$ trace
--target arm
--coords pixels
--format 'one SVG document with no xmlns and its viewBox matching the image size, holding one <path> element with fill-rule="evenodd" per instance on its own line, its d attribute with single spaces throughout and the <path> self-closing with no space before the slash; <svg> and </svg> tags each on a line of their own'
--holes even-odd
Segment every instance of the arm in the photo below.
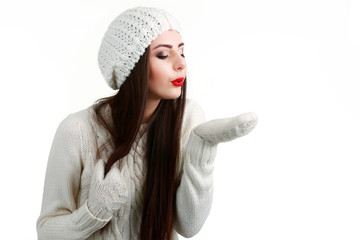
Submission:
<svg viewBox="0 0 360 240">
<path fill-rule="evenodd" d="M 198 233 L 208 217 L 211 208 L 213 197 L 213 174 L 214 160 L 216 155 L 216 151 L 218 143 L 232 140 L 245 135 L 251 131 L 256 126 L 257 120 L 256 114 L 248 113 L 233 118 L 212 120 L 199 125 L 191 130 L 185 152 L 183 172 L 180 185 L 177 191 L 176 202 L 176 215 L 175 228 L 178 233 L 185 237 L 191 237 Z"/>
<path fill-rule="evenodd" d="M 176 195 L 176 213 L 175 230 L 184 237 L 191 237 L 198 233 L 208 217 L 211 207 L 213 199 L 213 164 L 216 153 L 217 145 L 206 142 L 192 131 L 191 131 L 186 149 L 183 171 L 181 182 Z"/>
<path fill-rule="evenodd" d="M 80 181 L 82 170 L 83 148 L 82 144 L 83 130 L 81 124 L 81 120 L 71 115 L 60 124 L 56 134 L 52 146 L 48 162 L 45 180 L 42 208 L 40 216 L 37 222 L 38 239 L 85 239 L 93 233 L 104 226 L 110 219 L 103 220 L 92 215 L 89 211 L 87 201 L 81 206 L 77 206 L 76 201 L 80 186 Z"/>
</svg>

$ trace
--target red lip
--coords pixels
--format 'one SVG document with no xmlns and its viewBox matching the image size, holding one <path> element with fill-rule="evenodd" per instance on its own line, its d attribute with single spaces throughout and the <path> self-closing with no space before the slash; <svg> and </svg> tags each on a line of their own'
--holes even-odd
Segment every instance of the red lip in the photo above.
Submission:
<svg viewBox="0 0 360 240">
<path fill-rule="evenodd" d="M 179 78 L 178 78 L 170 82 L 175 86 L 182 86 L 184 83 L 184 79 L 185 78 L 181 77 Z"/>
</svg>

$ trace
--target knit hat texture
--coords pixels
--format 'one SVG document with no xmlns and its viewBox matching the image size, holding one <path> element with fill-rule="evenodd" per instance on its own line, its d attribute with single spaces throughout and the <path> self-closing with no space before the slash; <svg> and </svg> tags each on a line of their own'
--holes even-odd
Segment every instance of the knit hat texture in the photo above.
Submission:
<svg viewBox="0 0 360 240">
<path fill-rule="evenodd" d="M 98 54 L 98 62 L 101 72 L 109 86 L 114 90 L 119 89 L 131 72 L 142 55 L 144 54 L 145 50 L 150 44 L 154 40 L 162 33 L 169 30 L 177 30 L 181 35 L 181 30 L 180 25 L 176 19 L 168 13 L 161 9 L 144 7 L 135 7 L 127 10 L 120 14 L 109 26 L 102 41 Z"/>
</svg>

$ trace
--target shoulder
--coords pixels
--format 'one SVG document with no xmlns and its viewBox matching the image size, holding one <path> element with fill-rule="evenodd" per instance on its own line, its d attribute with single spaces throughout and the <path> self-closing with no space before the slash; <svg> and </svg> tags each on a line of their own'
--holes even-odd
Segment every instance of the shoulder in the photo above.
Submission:
<svg viewBox="0 0 360 240">
<path fill-rule="evenodd" d="M 93 106 L 91 106 L 87 108 L 70 114 L 63 119 L 58 126 L 56 134 L 62 136 L 68 137 L 72 137 L 76 139 L 80 138 L 84 138 L 85 135 L 91 134 L 92 131 L 91 122 L 93 118 Z"/>
<path fill-rule="evenodd" d="M 199 104 L 194 100 L 190 99 L 187 99 L 186 101 L 186 105 L 184 113 L 184 121 L 193 124 L 191 125 L 197 124 L 195 125 L 202 123 L 205 119 L 205 115 L 203 110 Z"/>
<path fill-rule="evenodd" d="M 60 124 L 59 127 L 67 129 L 78 128 L 86 127 L 91 124 L 89 120 L 93 117 L 93 106 L 91 106 L 87 108 L 70 114 L 63 119 Z"/>
<path fill-rule="evenodd" d="M 55 137 L 53 141 L 53 148 L 63 151 L 80 153 L 82 157 L 89 156 L 96 156 L 96 146 L 98 138 L 99 133 L 96 131 L 100 128 L 95 125 L 95 115 L 94 111 L 93 106 L 87 108 L 70 114 L 63 119 L 60 123 L 56 131 Z"/>
<path fill-rule="evenodd" d="M 203 110 L 199 104 L 195 101 L 191 99 L 187 99 L 186 102 L 185 111 L 184 109 L 183 126 L 183 131 L 187 132 L 198 125 L 205 121 L 205 116 Z"/>
<path fill-rule="evenodd" d="M 200 105 L 194 100 L 192 99 L 188 99 L 187 97 L 186 102 L 185 112 L 190 113 L 195 113 L 200 111 L 201 112 L 203 111 Z"/>
</svg>

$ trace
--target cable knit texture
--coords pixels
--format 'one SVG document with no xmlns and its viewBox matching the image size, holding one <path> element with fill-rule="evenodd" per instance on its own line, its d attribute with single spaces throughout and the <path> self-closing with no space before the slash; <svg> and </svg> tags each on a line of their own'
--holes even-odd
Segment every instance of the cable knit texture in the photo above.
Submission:
<svg viewBox="0 0 360 240">
<path fill-rule="evenodd" d="M 92 176 L 89 193 L 88 206 L 91 213 L 95 216 L 99 218 L 106 219 L 110 219 L 127 201 L 128 194 L 127 187 L 118 167 L 116 166 L 113 167 L 104 179 L 105 163 L 101 158 L 95 166 L 94 172 Z"/>
<path fill-rule="evenodd" d="M 143 188 L 146 172 L 144 158 L 148 128 L 147 124 L 142 124 L 130 152 L 123 160 L 123 166 L 119 172 L 121 181 L 124 181 L 127 190 L 122 190 L 126 199 L 118 211 L 110 215 L 95 214 L 89 208 L 89 202 L 93 201 L 89 194 L 91 188 L 95 165 L 100 159 L 107 160 L 113 150 L 113 146 L 108 132 L 96 122 L 93 107 L 89 108 L 70 115 L 62 121 L 56 133 L 50 153 L 46 174 L 42 208 L 37 223 L 38 239 L 107 239 L 128 239 L 137 240 L 141 224 L 143 195 Z M 178 169 L 178 174 L 180 182 L 176 197 L 176 216 L 174 230 L 174 239 L 178 239 L 177 233 L 189 238 L 199 232 L 205 221 L 211 208 L 213 191 L 213 162 L 216 152 L 216 144 L 207 141 L 195 134 L 192 129 L 204 121 L 203 111 L 194 101 L 187 100 L 181 138 L 181 151 L 180 156 L 181 162 Z M 106 113 L 109 118 L 110 113 L 108 108 Z M 103 148 L 99 149 L 105 143 Z"/>
<path fill-rule="evenodd" d="M 181 28 L 179 23 L 172 15 L 161 9 L 144 7 L 137 7 L 126 10 L 113 20 L 104 36 L 98 52 L 98 63 L 101 71 L 108 85 L 114 89 L 119 89 L 138 61 L 152 41 L 157 38 L 160 34 L 168 30 L 175 30 L 181 33 Z"/>
</svg>

